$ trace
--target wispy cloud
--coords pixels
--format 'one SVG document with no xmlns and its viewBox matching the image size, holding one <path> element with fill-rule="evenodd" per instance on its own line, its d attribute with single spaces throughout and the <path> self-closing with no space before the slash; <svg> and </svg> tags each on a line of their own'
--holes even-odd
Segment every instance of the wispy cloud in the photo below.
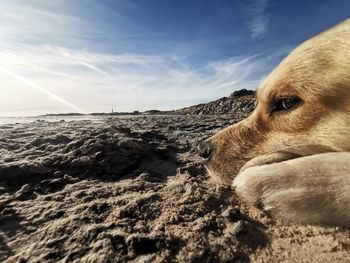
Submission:
<svg viewBox="0 0 350 263">
<path fill-rule="evenodd" d="M 184 59 L 162 56 L 152 56 L 133 54 L 120 55 L 96 53 L 59 47 L 39 46 L 31 46 L 14 50 L 10 48 L 0 50 L 0 71 L 7 73 L 7 77 L 0 74 L 2 80 L 1 97 L 7 97 L 7 102 L 0 103 L 0 111 L 3 115 L 6 110 L 23 109 L 24 104 L 28 109 L 27 114 L 32 114 L 30 108 L 36 108 L 39 102 L 47 111 L 70 111 L 73 107 L 67 108 L 67 104 L 61 104 L 62 100 L 67 101 L 72 105 L 85 111 L 107 111 L 112 107 L 119 111 L 144 110 L 153 108 L 166 109 L 171 109 L 213 99 L 228 94 L 235 89 L 256 87 L 263 73 L 270 68 L 271 58 L 258 56 L 242 57 L 234 57 L 223 60 L 210 62 L 198 68 L 194 68 Z M 44 94 L 56 94 L 46 99 L 40 93 L 44 89 Z M 42 88 L 34 90 L 30 90 L 33 86 Z M 10 90 L 18 91 L 11 95 Z M 63 99 L 54 100 L 55 96 Z"/>
<path fill-rule="evenodd" d="M 249 15 L 249 21 L 248 23 L 251 34 L 252 39 L 261 39 L 268 30 L 269 16 L 267 12 L 267 8 L 269 3 L 269 0 L 250 0 L 250 1 L 248 5 L 249 11 L 248 9 Z"/>
</svg>

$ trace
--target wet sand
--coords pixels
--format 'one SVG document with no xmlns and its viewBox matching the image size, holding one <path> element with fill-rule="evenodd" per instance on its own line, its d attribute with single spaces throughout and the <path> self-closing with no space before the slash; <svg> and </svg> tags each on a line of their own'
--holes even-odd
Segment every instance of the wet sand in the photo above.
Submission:
<svg viewBox="0 0 350 263">
<path fill-rule="evenodd" d="M 231 115 L 205 116 L 139 116 L 94 120 L 19 123 L 0 125 L 0 262 L 249 262 L 350 262 L 350 230 L 345 228 L 280 224 L 259 210 L 242 205 L 230 187 L 219 186 L 211 182 L 193 149 L 199 141 L 240 120 Z"/>
</svg>

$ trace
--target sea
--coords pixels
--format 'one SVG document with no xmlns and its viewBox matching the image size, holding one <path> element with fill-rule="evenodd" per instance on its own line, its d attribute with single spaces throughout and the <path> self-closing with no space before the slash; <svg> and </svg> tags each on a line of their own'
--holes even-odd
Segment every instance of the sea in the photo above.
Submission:
<svg viewBox="0 0 350 263">
<path fill-rule="evenodd" d="M 56 122 L 61 121 L 69 121 L 90 120 L 102 120 L 108 118 L 105 116 L 92 116 L 89 115 L 85 116 L 47 116 L 27 117 L 0 117 L 0 124 L 2 125 L 7 124 L 28 123 L 34 122 L 37 121 Z"/>
<path fill-rule="evenodd" d="M 0 125 L 13 124 L 29 123 L 37 121 L 55 122 L 64 121 L 77 121 L 84 120 L 103 121 L 107 120 L 109 118 L 133 118 L 142 116 L 146 116 L 144 115 L 132 114 L 126 114 L 124 115 L 112 115 L 114 116 L 106 115 L 92 115 L 66 116 L 62 115 L 56 116 L 49 116 L 17 117 L 0 117 Z M 159 116 L 157 115 L 151 115 L 154 116 Z M 165 116 L 163 115 L 158 115 L 161 116 Z"/>
</svg>

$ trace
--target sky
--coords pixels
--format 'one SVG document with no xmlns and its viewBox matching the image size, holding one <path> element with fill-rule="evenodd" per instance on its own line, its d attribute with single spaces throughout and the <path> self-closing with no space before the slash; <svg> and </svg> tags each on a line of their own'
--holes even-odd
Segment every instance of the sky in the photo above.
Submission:
<svg viewBox="0 0 350 263">
<path fill-rule="evenodd" d="M 0 11 L 0 116 L 26 116 L 53 113 L 79 112 L 84 113 L 95 112 L 126 111 L 158 109 L 171 110 L 217 99 L 242 88 L 256 89 L 261 81 L 294 47 L 318 33 L 350 17 L 350 0 L 344 0 L 278 0 L 98 0 L 14 0 L 8 1 L 2 0 Z"/>
</svg>

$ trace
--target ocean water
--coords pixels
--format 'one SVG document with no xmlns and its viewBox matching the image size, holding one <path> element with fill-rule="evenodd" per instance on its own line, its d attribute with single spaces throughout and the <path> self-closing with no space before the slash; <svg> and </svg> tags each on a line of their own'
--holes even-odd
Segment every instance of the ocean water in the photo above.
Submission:
<svg viewBox="0 0 350 263">
<path fill-rule="evenodd" d="M 135 114 L 137 115 L 115 115 L 111 116 L 107 115 L 103 116 L 104 115 L 97 116 L 99 115 L 91 116 L 93 115 L 73 116 L 47 116 L 25 117 L 0 117 L 0 125 L 10 124 L 23 123 L 29 123 L 37 121 L 56 122 L 64 120 L 65 121 L 73 121 L 86 120 L 103 121 L 107 120 L 109 118 L 137 118 L 142 116 L 145 117 L 145 115 L 139 115 Z M 158 115 L 151 115 L 150 116 L 154 117 Z M 160 115 L 159 116 L 163 116 L 165 115 Z"/>
<path fill-rule="evenodd" d="M 54 122 L 63 121 L 61 120 L 67 121 L 88 120 L 100 120 L 105 119 L 108 117 L 100 116 L 39 116 L 37 117 L 0 117 L 0 124 L 4 125 L 5 124 L 26 123 L 30 123 L 32 122 L 42 120 L 40 121 Z"/>
</svg>

